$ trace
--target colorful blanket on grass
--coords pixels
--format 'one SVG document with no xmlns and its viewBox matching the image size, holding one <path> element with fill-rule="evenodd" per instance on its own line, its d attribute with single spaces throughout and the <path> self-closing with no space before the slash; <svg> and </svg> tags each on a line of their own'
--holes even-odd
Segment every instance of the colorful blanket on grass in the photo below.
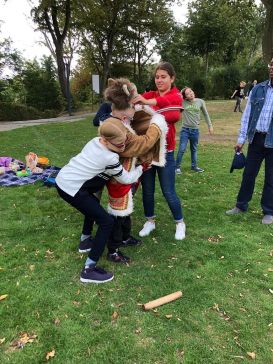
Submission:
<svg viewBox="0 0 273 364">
<path fill-rule="evenodd" d="M 54 166 L 49 166 L 41 173 L 37 173 L 29 175 L 30 176 L 20 177 L 16 176 L 16 173 L 15 173 L 11 171 L 6 173 L 2 175 L 0 175 L 0 186 L 8 186 L 6 187 L 13 186 L 17 186 L 31 184 L 39 180 L 45 181 L 53 171 L 59 171 L 61 168 Z"/>
</svg>

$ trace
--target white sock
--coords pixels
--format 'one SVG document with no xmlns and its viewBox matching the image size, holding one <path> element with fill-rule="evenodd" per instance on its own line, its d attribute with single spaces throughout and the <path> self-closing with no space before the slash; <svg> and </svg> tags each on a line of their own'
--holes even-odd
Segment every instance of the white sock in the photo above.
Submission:
<svg viewBox="0 0 273 364">
<path fill-rule="evenodd" d="M 81 241 L 83 241 L 90 237 L 92 235 L 86 235 L 82 234 L 80 238 Z"/>
<path fill-rule="evenodd" d="M 96 262 L 91 259 L 88 257 L 86 260 L 85 264 L 85 268 L 87 268 L 91 265 L 96 265 Z"/>
</svg>

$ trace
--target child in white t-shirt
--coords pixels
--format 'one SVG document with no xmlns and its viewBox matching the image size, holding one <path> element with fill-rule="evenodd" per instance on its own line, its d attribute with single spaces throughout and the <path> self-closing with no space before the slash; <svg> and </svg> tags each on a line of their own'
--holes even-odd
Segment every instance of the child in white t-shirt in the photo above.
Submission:
<svg viewBox="0 0 273 364">
<path fill-rule="evenodd" d="M 95 138 L 88 142 L 80 153 L 71 159 L 68 164 L 63 167 L 56 178 L 57 191 L 63 199 L 83 214 L 85 218 L 82 233 L 85 234 L 85 228 L 92 220 L 96 221 L 98 227 L 96 235 L 92 240 L 92 248 L 90 252 L 80 276 L 81 282 L 103 283 L 113 280 L 113 274 L 95 266 L 103 252 L 106 244 L 111 233 L 114 222 L 113 217 L 106 212 L 95 195 L 112 176 L 119 182 L 125 184 L 130 184 L 136 182 L 142 173 L 142 166 L 139 166 L 131 172 L 127 172 L 120 163 L 118 153 L 123 152 L 125 148 L 126 136 L 123 125 L 118 120 L 110 125 L 106 123 L 101 126 L 99 130 L 100 137 Z"/>
</svg>

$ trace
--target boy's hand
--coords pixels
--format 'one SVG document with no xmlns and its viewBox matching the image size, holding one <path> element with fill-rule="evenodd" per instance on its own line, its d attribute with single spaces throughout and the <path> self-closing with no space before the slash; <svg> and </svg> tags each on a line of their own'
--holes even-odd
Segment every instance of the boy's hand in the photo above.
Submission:
<svg viewBox="0 0 273 364">
<path fill-rule="evenodd" d="M 208 131 L 209 129 L 209 133 L 211 136 L 214 132 L 214 131 L 213 127 L 209 127 Z"/>
<path fill-rule="evenodd" d="M 243 148 L 244 144 L 237 143 L 234 148 L 235 150 L 235 152 L 241 152 L 242 148 Z"/>
</svg>

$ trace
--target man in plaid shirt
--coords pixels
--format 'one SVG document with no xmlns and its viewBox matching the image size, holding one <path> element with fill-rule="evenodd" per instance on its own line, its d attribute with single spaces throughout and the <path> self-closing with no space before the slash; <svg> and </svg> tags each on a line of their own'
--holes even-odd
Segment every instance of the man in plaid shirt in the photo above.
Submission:
<svg viewBox="0 0 273 364">
<path fill-rule="evenodd" d="M 264 184 L 261 201 L 261 205 L 264 215 L 262 221 L 263 224 L 273 224 L 273 57 L 268 65 L 269 75 L 269 79 L 256 85 L 252 90 L 248 99 L 247 105 L 241 120 L 241 126 L 237 143 L 235 147 L 236 151 L 241 151 L 246 140 L 249 142 L 246 161 L 246 164 L 236 205 L 233 209 L 226 211 L 226 215 L 231 215 L 246 212 L 248 208 L 248 204 L 252 197 L 256 178 L 259 172 L 263 160 L 265 160 L 265 171 Z"/>
</svg>

